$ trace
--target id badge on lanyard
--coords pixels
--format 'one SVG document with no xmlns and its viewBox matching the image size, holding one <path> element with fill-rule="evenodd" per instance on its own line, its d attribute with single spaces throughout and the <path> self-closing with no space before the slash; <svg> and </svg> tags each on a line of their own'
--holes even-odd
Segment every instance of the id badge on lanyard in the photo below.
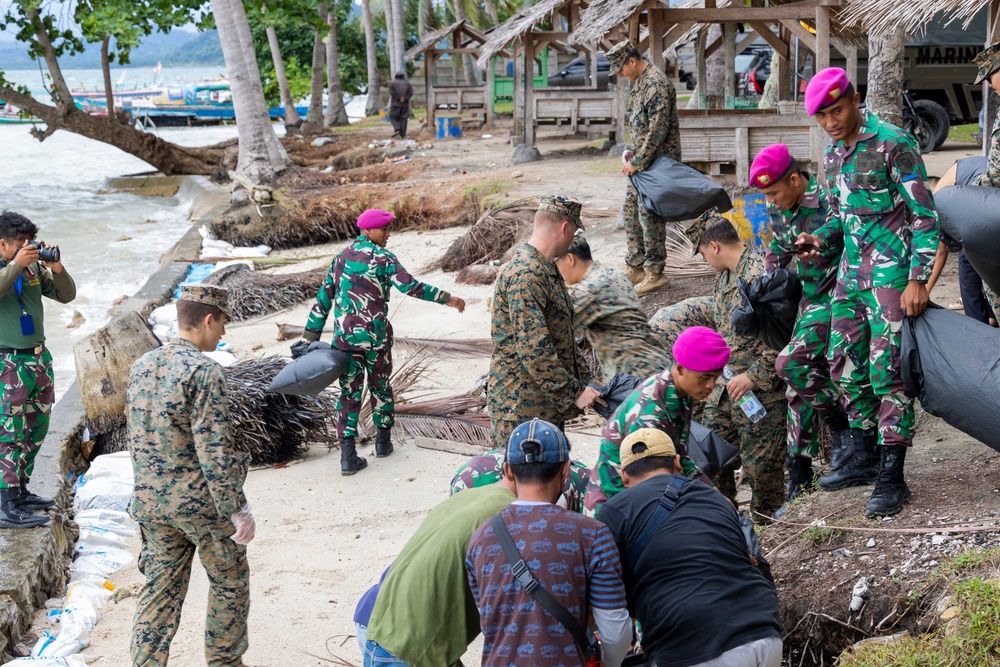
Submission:
<svg viewBox="0 0 1000 667">
<path fill-rule="evenodd" d="M 15 286 L 19 303 L 21 307 L 22 313 L 20 320 L 21 331 L 23 336 L 29 336 L 35 334 L 35 329 L 32 316 L 26 312 L 21 296 L 23 289 L 23 274 L 17 278 Z"/>
</svg>

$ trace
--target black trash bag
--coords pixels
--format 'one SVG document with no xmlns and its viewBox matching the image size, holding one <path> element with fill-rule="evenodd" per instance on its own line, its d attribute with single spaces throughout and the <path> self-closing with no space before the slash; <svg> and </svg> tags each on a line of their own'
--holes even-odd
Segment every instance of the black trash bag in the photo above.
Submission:
<svg viewBox="0 0 1000 667">
<path fill-rule="evenodd" d="M 761 550 L 761 546 L 755 528 L 754 524 L 750 517 L 740 511 L 739 518 L 741 527 L 749 555 L 756 561 L 758 569 L 765 578 L 774 586 L 775 584 L 770 565 L 763 555 Z"/>
<path fill-rule="evenodd" d="M 956 181 L 955 185 L 975 185 L 975 181 L 987 170 L 988 160 L 987 156 L 972 156 L 957 160 L 956 165 Z"/>
<path fill-rule="evenodd" d="M 995 450 L 1000 451 L 1000 335 L 997 329 L 966 316 L 933 304 L 918 317 L 905 317 L 902 330 L 901 371 L 908 392 L 918 397 L 925 411 L 940 418 L 957 429 L 979 440 Z"/>
<path fill-rule="evenodd" d="M 781 351 L 790 341 L 796 319 L 802 291 L 800 280 L 795 272 L 787 269 L 777 269 L 773 272 L 759 277 L 752 284 L 748 284 L 744 278 L 739 278 L 739 288 L 745 303 L 732 311 L 731 322 L 737 334 L 759 338 L 770 348 Z"/>
<path fill-rule="evenodd" d="M 293 360 L 280 371 L 269 386 L 269 391 L 282 394 L 295 395 L 317 395 L 340 377 L 350 359 L 350 355 L 342 351 L 332 348 L 329 343 L 321 342 L 306 343 L 301 341 L 291 345 Z"/>
<path fill-rule="evenodd" d="M 644 171 L 638 172 L 629 178 L 632 185 L 636 188 L 643 206 L 650 212 L 668 222 L 676 222 L 696 218 L 712 208 L 718 208 L 720 213 L 732 209 L 731 199 L 723 187 L 699 171 L 683 163 L 664 157 L 659 157 Z"/>
<path fill-rule="evenodd" d="M 1000 188 L 967 185 L 942 188 L 934 197 L 942 231 L 960 243 L 969 262 L 986 284 L 994 291 L 1000 293 Z"/>
<path fill-rule="evenodd" d="M 738 459 L 741 452 L 729 442 L 698 422 L 692 421 L 687 443 L 688 455 L 705 475 L 711 479 L 715 477 L 721 469 Z"/>
<path fill-rule="evenodd" d="M 607 403 L 606 407 L 596 402 L 592 406 L 599 415 L 606 420 L 610 418 L 621 404 L 637 387 L 643 383 L 643 379 L 620 371 L 610 379 L 603 387 L 592 382 L 590 386 L 599 392 L 601 398 Z"/>
</svg>

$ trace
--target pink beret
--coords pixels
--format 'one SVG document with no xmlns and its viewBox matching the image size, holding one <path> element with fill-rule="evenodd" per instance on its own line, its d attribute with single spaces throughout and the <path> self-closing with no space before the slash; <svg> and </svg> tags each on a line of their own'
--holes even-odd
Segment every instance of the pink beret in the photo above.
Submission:
<svg viewBox="0 0 1000 667">
<path fill-rule="evenodd" d="M 843 97 L 851 84 L 845 70 L 831 67 L 818 72 L 808 83 L 805 95 L 805 107 L 808 115 L 814 115 L 820 110 L 834 103 Z"/>
<path fill-rule="evenodd" d="M 394 216 L 389 212 L 379 209 L 370 209 L 362 213 L 358 218 L 357 225 L 360 229 L 373 229 L 383 227 L 388 225 L 394 220 Z"/>
<path fill-rule="evenodd" d="M 754 159 L 750 167 L 749 178 L 750 185 L 757 188 L 765 188 L 779 181 L 790 168 L 792 159 L 787 144 L 775 144 L 762 149 Z"/>
<path fill-rule="evenodd" d="M 673 355 L 677 363 L 685 368 L 699 373 L 720 371 L 728 362 L 731 352 L 723 337 L 713 329 L 701 326 L 694 326 L 683 331 L 676 340 L 673 346 Z"/>
</svg>

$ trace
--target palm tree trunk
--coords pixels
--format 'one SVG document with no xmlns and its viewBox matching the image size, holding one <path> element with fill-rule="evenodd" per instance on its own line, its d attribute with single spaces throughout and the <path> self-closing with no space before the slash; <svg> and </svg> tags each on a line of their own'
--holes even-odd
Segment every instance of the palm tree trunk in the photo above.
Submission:
<svg viewBox="0 0 1000 667">
<path fill-rule="evenodd" d="M 287 78 L 280 51 L 280 47 L 274 26 L 267 26 L 266 32 L 281 96 L 285 111 L 284 116 L 284 120 L 286 128 L 290 125 L 299 124 L 301 120 L 292 100 Z"/>
<path fill-rule="evenodd" d="M 320 10 L 330 28 L 326 43 L 327 78 L 328 101 L 324 121 L 325 126 L 347 125 L 349 122 L 343 100 L 343 92 L 339 69 L 339 51 L 337 37 L 337 24 L 338 18 L 335 4 L 329 6 L 321 5 Z"/>
<path fill-rule="evenodd" d="M 370 0 L 362 0 L 362 16 L 365 32 L 368 86 L 368 98 L 365 113 L 367 117 L 377 115 L 381 106 L 379 80 L 373 21 L 370 6 Z"/>
<path fill-rule="evenodd" d="M 108 118 L 114 119 L 114 99 L 110 71 L 109 46 L 110 36 L 106 36 L 102 41 L 101 50 L 101 64 L 104 82 L 107 113 Z"/>
<path fill-rule="evenodd" d="M 398 70 L 397 65 L 398 57 L 396 51 L 396 47 L 397 43 L 395 37 L 396 24 L 393 18 L 393 13 L 395 9 L 394 3 L 390 0 L 384 0 L 383 4 L 387 34 L 386 42 L 389 55 L 389 78 L 391 79 Z"/>
<path fill-rule="evenodd" d="M 901 27 L 881 35 L 869 34 L 869 61 L 866 103 L 867 109 L 874 113 L 881 119 L 898 126 L 902 124 L 902 88 L 904 45 L 904 33 Z"/>
<path fill-rule="evenodd" d="M 418 5 L 418 35 L 422 38 L 428 32 L 436 28 L 430 0 L 419 0 Z"/>
<path fill-rule="evenodd" d="M 466 85 L 475 85 L 477 82 L 473 63 L 470 54 L 463 54 L 463 56 L 458 58 L 453 57 L 453 61 L 457 69 L 463 72 Z M 466 20 L 466 16 L 462 0 L 453 0 L 453 5 L 456 22 Z"/>
<path fill-rule="evenodd" d="M 387 4 L 392 4 L 392 19 L 394 26 L 394 36 L 397 58 L 392 73 L 394 77 L 396 73 L 405 71 L 404 56 L 405 56 L 404 27 L 404 21 L 402 0 L 387 0 Z"/>
<path fill-rule="evenodd" d="M 496 7 L 494 0 L 484 0 L 484 5 L 485 11 L 493 26 L 497 26 L 500 24 Z"/>
<path fill-rule="evenodd" d="M 321 132 L 323 125 L 323 108 L 322 101 L 324 85 L 325 47 L 322 37 L 316 32 L 314 38 L 314 44 L 312 60 L 312 72 L 310 92 L 310 102 L 307 114 L 302 127 L 303 133 L 308 134 Z"/>
<path fill-rule="evenodd" d="M 236 171 L 251 183 L 262 185 L 273 182 L 276 175 L 288 166 L 288 157 L 275 134 L 269 117 L 253 47 L 250 29 L 244 7 L 240 0 L 210 0 L 228 73 L 237 121 L 239 153 Z"/>
</svg>

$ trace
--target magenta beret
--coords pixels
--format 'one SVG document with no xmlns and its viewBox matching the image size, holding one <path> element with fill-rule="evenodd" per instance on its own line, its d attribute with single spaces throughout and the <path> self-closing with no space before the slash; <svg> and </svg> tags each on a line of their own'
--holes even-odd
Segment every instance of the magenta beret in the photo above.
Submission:
<svg viewBox="0 0 1000 667">
<path fill-rule="evenodd" d="M 379 209 L 369 209 L 362 213 L 358 218 L 357 225 L 360 229 L 373 229 L 383 227 L 388 225 L 394 220 L 394 216 L 389 212 Z"/>
<path fill-rule="evenodd" d="M 707 327 L 699 326 L 694 326 L 683 331 L 676 340 L 673 346 L 673 355 L 676 362 L 685 368 L 699 373 L 720 371 L 728 362 L 731 352 L 723 337 L 716 331 Z"/>
<path fill-rule="evenodd" d="M 786 173 L 791 165 L 792 158 L 786 144 L 775 144 L 762 149 L 754 159 L 751 165 L 749 175 L 749 185 L 758 188 L 766 188 L 779 181 Z"/>
<path fill-rule="evenodd" d="M 820 110 L 836 102 L 844 96 L 851 84 L 845 70 L 831 67 L 818 72 L 808 83 L 805 95 L 805 107 L 807 114 L 814 115 Z"/>
</svg>

